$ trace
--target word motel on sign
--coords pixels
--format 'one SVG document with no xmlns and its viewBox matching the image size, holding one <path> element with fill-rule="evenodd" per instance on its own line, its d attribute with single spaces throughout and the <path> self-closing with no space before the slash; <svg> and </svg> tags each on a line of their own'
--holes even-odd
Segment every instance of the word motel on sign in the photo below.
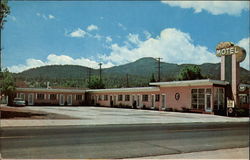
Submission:
<svg viewBox="0 0 250 160">
<path fill-rule="evenodd" d="M 234 46 L 229 48 L 224 48 L 216 51 L 216 56 L 220 56 L 218 57 L 222 56 L 236 54 L 239 52 L 239 47 L 238 46 Z"/>
</svg>

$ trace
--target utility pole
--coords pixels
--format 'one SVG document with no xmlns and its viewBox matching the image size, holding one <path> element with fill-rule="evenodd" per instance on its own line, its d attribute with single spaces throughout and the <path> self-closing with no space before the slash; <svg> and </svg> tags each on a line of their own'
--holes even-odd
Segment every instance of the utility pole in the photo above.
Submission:
<svg viewBox="0 0 250 160">
<path fill-rule="evenodd" d="M 163 58 L 158 57 L 160 58 L 156 58 L 156 59 L 158 62 L 157 69 L 158 67 L 158 82 L 160 82 L 161 74 L 160 70 L 161 66 L 160 65 L 160 60 Z"/>
<path fill-rule="evenodd" d="M 0 48 L 0 72 L 2 72 L 2 48 Z"/>
<path fill-rule="evenodd" d="M 101 83 L 102 80 L 101 69 L 102 63 L 99 63 L 100 68 L 99 72 L 100 70 L 99 77 Z"/>
</svg>

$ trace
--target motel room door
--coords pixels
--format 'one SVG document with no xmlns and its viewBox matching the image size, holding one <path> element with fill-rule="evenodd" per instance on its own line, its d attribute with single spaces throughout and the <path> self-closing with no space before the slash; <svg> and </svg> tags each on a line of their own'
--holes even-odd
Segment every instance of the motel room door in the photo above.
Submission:
<svg viewBox="0 0 250 160">
<path fill-rule="evenodd" d="M 113 105 L 113 100 L 111 95 L 110 98 L 110 106 L 113 107 L 114 103 Z"/>
<path fill-rule="evenodd" d="M 117 97 L 115 94 L 114 96 L 114 105 L 116 105 L 117 101 L 116 103 Z"/>
<path fill-rule="evenodd" d="M 34 94 L 32 93 L 30 94 L 28 94 L 28 105 L 34 105 Z"/>
<path fill-rule="evenodd" d="M 132 99 L 131 97 L 132 103 L 131 104 L 132 108 L 136 107 L 135 95 L 132 95 Z"/>
<path fill-rule="evenodd" d="M 211 98 L 211 94 L 205 94 L 205 111 L 207 112 L 211 112 L 212 110 L 211 103 L 212 105 L 211 101 L 212 99 Z"/>
<path fill-rule="evenodd" d="M 140 108 L 140 95 L 137 95 L 137 100 L 136 105 L 137 103 L 137 108 Z"/>
<path fill-rule="evenodd" d="M 59 103 L 60 105 L 64 105 L 64 100 L 65 96 L 62 94 L 60 94 L 60 99 Z"/>
<path fill-rule="evenodd" d="M 67 98 L 67 105 L 72 105 L 72 95 L 68 95 Z"/>
<path fill-rule="evenodd" d="M 151 96 L 151 106 L 152 104 L 151 108 L 155 108 L 155 95 L 153 93 Z"/>
<path fill-rule="evenodd" d="M 162 109 L 165 110 L 166 106 L 166 96 L 167 95 L 163 94 L 161 96 L 161 111 Z"/>
</svg>

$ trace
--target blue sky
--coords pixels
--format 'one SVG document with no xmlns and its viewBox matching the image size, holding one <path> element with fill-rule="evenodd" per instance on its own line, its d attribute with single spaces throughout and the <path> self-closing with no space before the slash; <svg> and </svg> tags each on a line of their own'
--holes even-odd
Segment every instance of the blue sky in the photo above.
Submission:
<svg viewBox="0 0 250 160">
<path fill-rule="evenodd" d="M 126 1 L 128 2 L 120 1 L 116 2 L 112 1 L 99 2 L 77 1 L 73 2 L 67 1 L 56 1 L 52 2 L 44 1 L 37 2 L 19 1 L 10 1 L 11 14 L 7 17 L 7 21 L 2 31 L 3 67 L 7 67 L 11 72 L 19 72 L 34 67 L 55 64 L 74 64 L 97 68 L 99 62 L 103 62 L 103 67 L 109 67 L 135 61 L 142 57 L 162 57 L 165 62 L 182 64 L 186 63 L 201 64 L 207 62 L 216 63 L 221 60 L 214 55 L 216 45 L 222 41 L 230 41 L 245 48 L 249 54 L 249 2 L 234 2 L 218 1 L 214 2 L 180 1 L 175 2 L 167 1 L 144 1 L 138 2 Z M 249 55 L 240 65 L 249 70 Z"/>
</svg>

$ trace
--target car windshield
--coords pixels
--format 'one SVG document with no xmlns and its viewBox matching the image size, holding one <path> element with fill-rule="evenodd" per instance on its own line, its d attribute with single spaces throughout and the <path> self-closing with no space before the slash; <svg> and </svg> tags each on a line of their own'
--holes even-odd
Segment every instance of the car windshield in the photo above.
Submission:
<svg viewBox="0 0 250 160">
<path fill-rule="evenodd" d="M 22 98 L 15 98 L 14 101 L 22 101 Z"/>
</svg>

